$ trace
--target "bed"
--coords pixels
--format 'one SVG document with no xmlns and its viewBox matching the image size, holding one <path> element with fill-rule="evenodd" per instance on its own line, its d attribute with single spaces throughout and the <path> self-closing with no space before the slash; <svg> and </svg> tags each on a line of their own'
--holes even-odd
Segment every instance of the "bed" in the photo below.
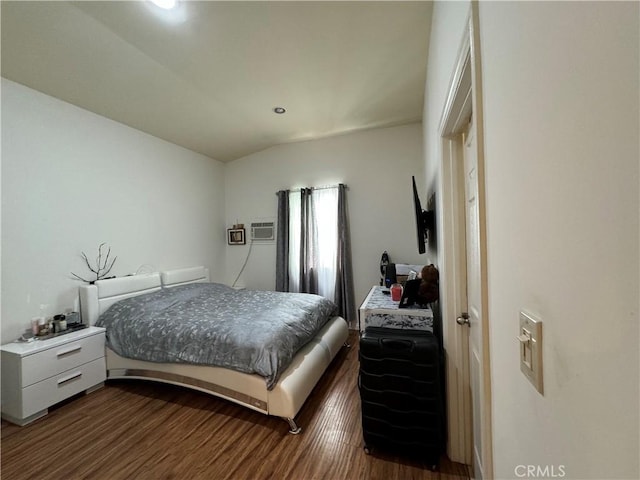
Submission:
<svg viewBox="0 0 640 480">
<path fill-rule="evenodd" d="M 296 434 L 302 431 L 294 419 L 314 387 L 338 352 L 346 342 L 348 335 L 347 323 L 342 317 L 334 316 L 329 319 L 308 342 L 295 353 L 290 364 L 279 373 L 276 382 L 270 386 L 263 376 L 253 373 L 244 373 L 230 368 L 184 363 L 150 361 L 128 358 L 107 347 L 106 351 L 107 379 L 137 379 L 157 381 L 183 386 L 223 398 L 267 415 L 281 417 L 289 423 L 289 433 Z M 170 293 L 167 289 L 186 290 L 204 287 L 194 284 L 209 284 L 209 271 L 202 266 L 182 269 L 96 281 L 93 285 L 80 286 L 80 300 L 83 322 L 94 325 L 107 309 L 121 300 L 148 294 L 145 299 L 155 295 Z"/>
</svg>

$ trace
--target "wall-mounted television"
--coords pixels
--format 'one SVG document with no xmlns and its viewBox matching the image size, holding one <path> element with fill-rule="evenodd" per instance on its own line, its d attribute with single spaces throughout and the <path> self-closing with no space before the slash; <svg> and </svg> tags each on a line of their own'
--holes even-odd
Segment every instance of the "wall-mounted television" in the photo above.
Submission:
<svg viewBox="0 0 640 480">
<path fill-rule="evenodd" d="M 420 254 L 424 254 L 426 251 L 427 240 L 434 235 L 435 225 L 435 213 L 434 206 L 430 205 L 430 210 L 426 211 L 422 209 L 415 181 L 415 176 L 412 176 L 412 181 L 414 205 L 418 250 Z M 434 195 L 429 203 L 432 204 L 436 201 Z"/>
</svg>

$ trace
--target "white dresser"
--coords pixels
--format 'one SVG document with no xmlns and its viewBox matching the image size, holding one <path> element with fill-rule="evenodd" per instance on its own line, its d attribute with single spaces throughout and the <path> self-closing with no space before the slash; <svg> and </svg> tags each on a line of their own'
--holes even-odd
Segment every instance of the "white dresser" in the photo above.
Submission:
<svg viewBox="0 0 640 480">
<path fill-rule="evenodd" d="M 2 364 L 2 403 L 1 408 L 2 418 L 19 425 L 24 425 L 46 415 L 49 407 L 67 398 L 83 391 L 91 391 L 103 385 L 106 378 L 105 351 L 105 328 L 89 327 L 78 331 L 45 340 L 39 340 L 29 343 L 14 342 L 0 347 Z"/>
<path fill-rule="evenodd" d="M 434 316 L 431 308 L 399 308 L 399 302 L 391 299 L 390 295 L 382 292 L 389 290 L 379 286 L 373 286 L 359 309 L 360 331 L 364 331 L 366 327 L 378 327 L 400 329 L 430 331 L 434 333 Z"/>
</svg>

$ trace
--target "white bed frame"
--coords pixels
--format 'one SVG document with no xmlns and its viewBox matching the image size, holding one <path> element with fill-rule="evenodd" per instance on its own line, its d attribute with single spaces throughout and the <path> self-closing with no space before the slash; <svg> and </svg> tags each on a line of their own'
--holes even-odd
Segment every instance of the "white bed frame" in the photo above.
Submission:
<svg viewBox="0 0 640 480">
<path fill-rule="evenodd" d="M 107 379 L 139 379 L 163 382 L 183 386 L 223 398 L 268 415 L 281 417 L 289 423 L 290 433 L 296 434 L 302 431 L 294 419 L 312 390 L 348 337 L 348 329 L 346 321 L 340 317 L 333 317 L 313 339 L 299 351 L 272 390 L 267 390 L 265 379 L 257 375 L 237 372 L 226 368 L 185 364 L 157 363 L 125 358 L 106 348 Z M 159 273 L 145 274 L 97 281 L 92 285 L 80 286 L 80 302 L 83 322 L 93 326 L 101 313 L 114 303 L 125 298 L 156 291 L 162 288 L 191 283 L 209 281 L 209 271 L 203 267 L 193 267 Z"/>
</svg>

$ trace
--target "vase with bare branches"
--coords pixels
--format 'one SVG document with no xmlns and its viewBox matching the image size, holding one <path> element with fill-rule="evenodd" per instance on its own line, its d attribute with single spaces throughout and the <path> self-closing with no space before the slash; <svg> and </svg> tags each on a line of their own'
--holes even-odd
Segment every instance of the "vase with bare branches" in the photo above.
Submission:
<svg viewBox="0 0 640 480">
<path fill-rule="evenodd" d="M 98 248 L 98 254 L 95 267 L 91 265 L 87 256 L 83 251 L 82 256 L 89 270 L 97 276 L 94 280 L 88 280 L 72 272 L 71 273 L 76 279 L 81 280 L 90 284 L 94 284 L 97 281 L 106 278 L 113 266 L 117 258 L 117 256 L 110 260 L 111 249 L 110 246 L 103 260 L 103 247 L 106 243 L 101 243 Z"/>
</svg>

